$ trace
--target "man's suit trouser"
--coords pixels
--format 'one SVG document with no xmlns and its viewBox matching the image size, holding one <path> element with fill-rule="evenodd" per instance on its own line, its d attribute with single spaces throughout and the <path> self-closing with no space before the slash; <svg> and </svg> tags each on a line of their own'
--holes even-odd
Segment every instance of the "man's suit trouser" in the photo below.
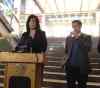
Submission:
<svg viewBox="0 0 100 88">
<path fill-rule="evenodd" d="M 87 88 L 87 85 L 86 85 L 88 78 L 88 74 L 81 74 L 80 71 L 79 67 L 71 66 L 72 65 L 67 65 L 66 67 L 65 65 L 66 76 L 67 84 L 68 88 Z M 78 85 L 76 85 L 76 82 L 78 82 Z"/>
</svg>

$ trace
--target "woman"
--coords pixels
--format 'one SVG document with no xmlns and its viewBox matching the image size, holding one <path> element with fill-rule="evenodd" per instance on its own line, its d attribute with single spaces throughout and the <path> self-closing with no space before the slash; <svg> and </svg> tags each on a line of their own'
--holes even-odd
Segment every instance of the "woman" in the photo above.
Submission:
<svg viewBox="0 0 100 88">
<path fill-rule="evenodd" d="M 44 53 L 45 54 L 47 47 L 47 40 L 46 39 L 45 32 L 40 29 L 40 26 L 39 21 L 37 17 L 38 16 L 32 15 L 31 14 L 28 18 L 26 25 L 27 32 L 26 30 L 25 34 L 24 32 L 16 48 L 16 51 L 28 52 L 37 53 Z M 42 69 L 41 72 L 39 69 L 38 74 L 41 75 L 43 77 L 43 68 L 44 64 L 38 64 L 39 68 Z M 40 79 L 41 81 L 43 80 L 41 79 Z M 37 82 L 40 83 L 42 82 Z M 39 88 L 41 87 L 36 87 Z"/>
<path fill-rule="evenodd" d="M 16 48 L 16 51 L 21 51 L 22 50 L 24 52 L 28 52 L 39 53 L 43 53 L 41 52 L 45 53 L 47 48 L 47 42 L 45 34 L 45 32 L 40 29 L 40 26 L 39 21 L 37 17 L 38 16 L 32 15 L 31 14 L 28 18 L 26 25 L 27 32 L 23 33 L 23 34 Z"/>
</svg>

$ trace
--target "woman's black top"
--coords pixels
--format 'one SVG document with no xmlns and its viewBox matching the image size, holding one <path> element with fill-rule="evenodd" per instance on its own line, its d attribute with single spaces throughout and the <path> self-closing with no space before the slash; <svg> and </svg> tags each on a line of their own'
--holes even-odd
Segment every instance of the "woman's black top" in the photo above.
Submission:
<svg viewBox="0 0 100 88">
<path fill-rule="evenodd" d="M 43 31 L 36 31 L 35 38 L 34 36 L 33 40 L 29 33 L 25 32 L 25 34 L 24 32 L 20 40 L 19 41 L 19 42 L 15 50 L 16 51 L 30 52 L 37 53 L 46 52 L 47 46 L 47 40 L 45 34 L 45 32 Z"/>
</svg>

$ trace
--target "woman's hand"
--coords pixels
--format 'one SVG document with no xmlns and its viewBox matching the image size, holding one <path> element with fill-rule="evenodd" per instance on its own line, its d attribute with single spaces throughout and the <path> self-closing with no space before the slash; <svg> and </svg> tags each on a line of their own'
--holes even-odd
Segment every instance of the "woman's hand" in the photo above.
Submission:
<svg viewBox="0 0 100 88">
<path fill-rule="evenodd" d="M 45 53 L 43 54 L 44 60 L 44 64 L 47 64 L 48 62 L 47 54 Z"/>
</svg>

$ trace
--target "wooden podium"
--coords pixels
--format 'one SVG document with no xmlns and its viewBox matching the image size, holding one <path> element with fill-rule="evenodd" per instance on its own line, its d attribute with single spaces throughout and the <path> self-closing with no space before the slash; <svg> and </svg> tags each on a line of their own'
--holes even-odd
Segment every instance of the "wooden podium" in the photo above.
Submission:
<svg viewBox="0 0 100 88">
<path fill-rule="evenodd" d="M 43 64 L 43 60 L 39 60 L 42 58 L 37 58 L 37 55 L 32 53 L 18 53 L 4 52 L 0 52 L 0 63 L 1 63 L 5 64 L 5 71 L 4 76 L 5 74 L 4 84 L 4 88 L 23 88 L 21 87 L 28 88 L 41 88 L 41 80 L 43 76 L 42 73 L 43 67 L 42 69 Z"/>
</svg>

